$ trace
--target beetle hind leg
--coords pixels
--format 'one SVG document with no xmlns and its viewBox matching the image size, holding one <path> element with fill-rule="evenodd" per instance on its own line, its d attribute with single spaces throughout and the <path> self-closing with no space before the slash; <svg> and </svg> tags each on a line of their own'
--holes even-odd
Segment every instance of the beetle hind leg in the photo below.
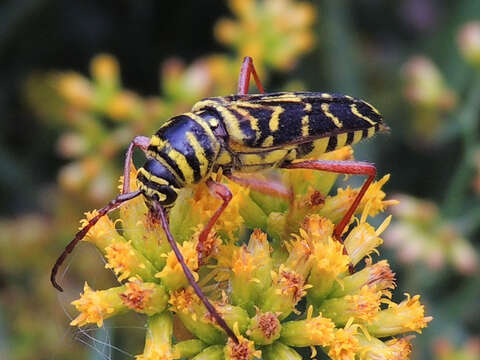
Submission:
<svg viewBox="0 0 480 360">
<path fill-rule="evenodd" d="M 356 197 L 339 223 L 334 227 L 333 235 L 337 241 L 343 242 L 341 237 L 346 227 L 354 214 L 366 192 L 376 175 L 376 169 L 374 165 L 366 162 L 346 161 L 310 160 L 287 164 L 281 167 L 288 169 L 307 169 L 331 172 L 352 175 L 366 175 L 368 177 L 361 188 Z"/>
<path fill-rule="evenodd" d="M 250 56 L 246 56 L 243 61 L 239 77 L 237 95 L 244 95 L 248 94 L 250 80 L 250 76 L 253 75 L 255 82 L 260 93 L 264 93 L 265 92 L 262 84 L 253 64 L 253 60 Z"/>
</svg>

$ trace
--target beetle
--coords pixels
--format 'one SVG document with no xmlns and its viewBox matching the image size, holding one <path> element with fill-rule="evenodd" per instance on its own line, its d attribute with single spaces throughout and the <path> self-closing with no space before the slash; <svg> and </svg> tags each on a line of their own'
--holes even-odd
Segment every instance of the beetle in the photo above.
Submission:
<svg viewBox="0 0 480 360">
<path fill-rule="evenodd" d="M 205 181 L 211 193 L 223 201 L 200 234 L 197 247 L 200 265 L 203 246 L 216 221 L 228 205 L 233 195 L 227 186 L 212 179 L 211 174 L 221 171 L 230 180 L 262 192 L 288 198 L 291 194 L 279 184 L 235 176 L 236 171 L 250 173 L 272 168 L 318 170 L 346 174 L 355 174 L 368 176 L 346 213 L 334 229 L 333 236 L 340 241 L 343 232 L 376 174 L 376 167 L 371 163 L 351 161 L 306 160 L 373 136 L 376 132 L 388 130 L 378 110 L 367 102 L 345 95 L 311 92 L 287 92 L 265 93 L 254 66 L 252 58 L 247 56 L 243 61 L 236 95 L 208 98 L 197 102 L 190 112 L 172 118 L 162 125 L 152 137 L 138 136 L 133 139 L 126 152 L 122 193 L 104 207 L 78 232 L 59 257 L 52 269 L 51 282 L 56 289 L 63 291 L 55 280 L 59 268 L 67 256 L 100 218 L 119 207 L 125 202 L 141 195 L 153 216 L 159 219 L 168 241 L 193 289 L 216 321 L 234 341 L 238 342 L 237 337 L 218 313 L 199 287 L 185 262 L 169 229 L 168 211 L 174 205 L 181 188 Z M 143 150 L 147 159 L 137 174 L 138 191 L 130 191 L 130 167 L 133 151 L 137 147 Z M 247 94 L 252 74 L 260 94 Z"/>
</svg>

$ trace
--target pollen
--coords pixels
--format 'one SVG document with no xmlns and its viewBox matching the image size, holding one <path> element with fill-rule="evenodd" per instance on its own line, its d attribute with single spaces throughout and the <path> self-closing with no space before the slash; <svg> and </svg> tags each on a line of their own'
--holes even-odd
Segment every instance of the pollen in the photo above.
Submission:
<svg viewBox="0 0 480 360">
<path fill-rule="evenodd" d="M 393 354 L 392 360 L 405 360 L 409 359 L 412 351 L 412 345 L 410 340 L 414 336 L 409 336 L 401 338 L 396 338 L 389 340 L 385 343 Z"/>
<path fill-rule="evenodd" d="M 344 254 L 344 245 L 328 236 L 325 242 L 316 244 L 313 255 L 313 266 L 315 270 L 335 278 L 341 274 L 347 272 L 350 261 L 349 257 Z"/>
<path fill-rule="evenodd" d="M 118 243 L 114 243 L 106 248 L 105 249 L 105 256 L 107 260 L 106 268 L 112 269 L 117 276 L 119 281 L 127 280 L 132 274 L 131 270 L 136 260 L 135 254 L 131 247 L 130 242 L 120 242 Z"/>
<path fill-rule="evenodd" d="M 249 193 L 249 189 L 229 181 L 228 183 L 228 187 L 231 191 L 233 196 L 227 207 L 218 220 L 215 225 L 215 229 L 219 232 L 223 232 L 230 238 L 234 237 L 235 234 L 244 223 L 243 217 L 240 214 L 240 209 Z M 205 184 L 199 184 L 196 188 L 193 198 L 190 199 L 190 204 L 195 211 L 201 218 L 200 223 L 205 224 L 215 213 L 222 204 L 223 201 L 213 196 L 209 193 L 208 188 Z"/>
<path fill-rule="evenodd" d="M 294 305 L 304 296 L 306 295 L 306 291 L 310 286 L 304 284 L 304 278 L 299 274 L 293 270 L 290 269 L 281 264 L 278 273 L 272 272 L 272 280 L 276 285 L 278 289 L 279 295 L 283 296 L 287 296 L 292 298 Z"/>
<path fill-rule="evenodd" d="M 238 343 L 234 342 L 230 337 L 224 350 L 226 360 L 249 360 L 257 358 L 261 358 L 261 350 L 256 350 L 254 346 L 254 342 L 247 339 L 240 335 L 237 335 Z"/>
<path fill-rule="evenodd" d="M 236 248 L 234 253 L 232 257 L 232 270 L 234 274 L 238 276 L 240 275 L 247 276 L 253 274 L 256 268 L 255 260 L 252 254 L 248 250 L 246 245 L 241 246 L 243 247 Z"/>
<path fill-rule="evenodd" d="M 83 326 L 90 323 L 95 323 L 98 327 L 102 327 L 105 319 L 116 314 L 122 307 L 119 301 L 117 288 L 101 291 L 93 291 L 86 282 L 84 286 L 84 291 L 80 298 L 72 302 L 72 303 L 80 313 L 70 324 L 72 326 Z"/>
<path fill-rule="evenodd" d="M 136 281 L 132 281 L 126 284 L 127 290 L 123 293 L 119 295 L 125 305 L 134 310 L 139 312 L 143 312 L 147 306 L 152 297 L 153 289 L 149 289 L 141 286 L 140 282 Z"/>
<path fill-rule="evenodd" d="M 379 311 L 381 302 L 382 292 L 378 291 L 373 287 L 365 285 L 360 290 L 358 293 L 351 295 L 347 295 L 345 298 L 346 305 L 346 310 L 353 317 L 364 322 L 371 322 L 375 317 Z"/>
<path fill-rule="evenodd" d="M 194 314 L 194 307 L 199 304 L 199 300 L 200 301 L 193 291 L 193 288 L 189 288 L 185 289 L 181 289 L 170 293 L 170 298 L 168 301 L 171 307 L 171 310 L 175 312 L 180 312 L 186 314 L 190 314 L 188 313 Z"/>
<path fill-rule="evenodd" d="M 430 316 L 425 316 L 424 311 L 424 306 L 419 302 L 420 297 L 419 295 L 411 296 L 406 293 L 406 299 L 398 304 L 386 299 L 382 301 L 388 304 L 388 308 L 379 312 L 374 320 L 366 326 L 368 331 L 372 334 L 378 337 L 382 337 L 391 336 L 407 332 L 414 332 L 421 333 L 423 328 L 425 328 L 429 322 L 434 319 Z"/>
<path fill-rule="evenodd" d="M 198 268 L 198 257 L 196 249 L 196 243 L 191 241 L 186 241 L 178 245 L 179 249 L 183 256 L 186 264 L 192 271 L 196 271 Z M 166 278 L 171 277 L 173 273 L 178 274 L 183 274 L 183 270 L 180 263 L 178 261 L 172 249 L 168 254 L 166 264 L 162 271 L 161 271 L 154 276 L 160 278 Z"/>
<path fill-rule="evenodd" d="M 274 313 L 270 312 L 268 312 L 258 316 L 258 327 L 267 339 L 271 339 L 272 337 L 278 333 L 280 327 L 280 323 L 277 317 Z"/>
<path fill-rule="evenodd" d="M 322 317 L 322 313 L 315 317 L 312 317 L 313 307 L 309 306 L 307 313 L 307 318 L 305 322 L 305 331 L 307 335 L 311 341 L 310 345 L 315 345 L 326 346 L 330 345 L 334 338 L 335 325 L 332 320 L 328 318 Z"/>
<path fill-rule="evenodd" d="M 395 289 L 395 273 L 391 269 L 387 260 L 382 260 L 372 265 L 371 264 L 371 260 L 367 259 L 367 265 L 366 265 L 369 270 L 369 277 L 367 283 L 370 286 L 374 286 L 378 289 Z"/>
<path fill-rule="evenodd" d="M 356 327 L 352 326 L 353 327 L 346 327 L 343 329 L 339 329 L 334 332 L 334 338 L 329 347 L 328 354 L 332 360 L 354 360 L 356 355 L 361 349 L 359 341 L 355 336 L 357 332 Z"/>
<path fill-rule="evenodd" d="M 397 200 L 384 200 L 386 196 L 385 192 L 381 189 L 389 179 L 391 175 L 387 174 L 377 181 L 372 183 L 367 190 L 360 204 L 359 208 L 365 208 L 366 204 L 370 202 L 369 215 L 372 216 L 376 216 L 380 212 L 382 212 L 389 206 L 395 205 L 399 203 Z"/>
<path fill-rule="evenodd" d="M 403 323 L 404 327 L 410 331 L 421 333 L 421 329 L 425 328 L 427 325 L 434 318 L 424 316 L 424 306 L 420 302 L 420 296 L 416 295 L 412 297 L 408 294 L 406 294 L 407 299 L 398 304 L 390 302 L 387 311 L 391 311 L 398 317 L 403 319 Z"/>
<path fill-rule="evenodd" d="M 308 239 L 315 244 L 326 241 L 333 233 L 334 225 L 330 220 L 324 217 L 315 214 L 307 217 L 305 219 L 300 230 L 300 234 L 302 238 Z"/>
<path fill-rule="evenodd" d="M 102 216 L 94 226 L 90 228 L 83 241 L 88 241 L 93 243 L 100 247 L 105 244 L 111 241 L 111 237 L 120 237 L 116 231 L 114 222 L 107 216 Z M 93 218 L 98 215 L 98 210 L 93 211 L 85 213 L 85 219 L 80 220 L 80 225 L 79 230 L 83 229 L 88 223 Z"/>
</svg>

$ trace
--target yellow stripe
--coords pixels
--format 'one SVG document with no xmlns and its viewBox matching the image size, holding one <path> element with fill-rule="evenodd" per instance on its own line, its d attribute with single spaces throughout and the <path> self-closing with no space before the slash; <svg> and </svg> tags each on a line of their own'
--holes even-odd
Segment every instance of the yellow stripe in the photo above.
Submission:
<svg viewBox="0 0 480 360">
<path fill-rule="evenodd" d="M 354 138 L 352 144 L 352 145 L 357 143 L 361 140 L 363 135 L 363 131 L 362 130 L 358 130 L 354 132 Z"/>
<path fill-rule="evenodd" d="M 165 140 L 162 139 L 156 135 L 153 135 L 150 140 L 150 144 L 148 145 L 154 146 L 159 148 L 163 148 L 165 145 Z"/>
<path fill-rule="evenodd" d="M 188 163 L 184 155 L 174 149 L 170 149 L 168 153 L 167 154 L 176 164 L 182 172 L 185 178 L 185 182 L 188 184 L 192 184 L 194 181 L 194 174 L 193 170 Z"/>
<path fill-rule="evenodd" d="M 323 138 L 313 141 L 314 147 L 313 149 L 308 156 L 315 157 L 325 153 L 326 150 L 328 145 L 329 139 L 329 137 L 325 137 L 327 138 Z"/>
<path fill-rule="evenodd" d="M 192 119 L 204 129 L 208 136 L 214 139 L 215 137 L 213 131 L 207 122 L 202 118 L 198 115 L 190 112 L 191 113 L 186 113 L 184 114 Z M 216 119 L 211 119 L 217 124 L 218 126 L 218 120 Z M 212 126 L 216 126 L 213 123 Z"/>
<path fill-rule="evenodd" d="M 223 118 L 229 134 L 232 138 L 241 139 L 245 137 L 239 126 L 238 121 L 234 114 L 231 113 L 227 108 L 216 102 L 211 100 L 205 100 L 195 104 L 192 111 L 198 111 L 206 107 L 210 107 L 215 109 Z"/>
<path fill-rule="evenodd" d="M 328 118 L 330 118 L 335 125 L 336 126 L 340 129 L 343 125 L 340 120 L 329 111 L 329 105 L 326 103 L 322 103 L 321 108 L 322 110 Z"/>
<path fill-rule="evenodd" d="M 279 126 L 279 118 L 280 114 L 285 110 L 283 108 L 278 106 L 279 107 L 275 107 L 275 109 L 272 114 L 271 118 L 269 122 L 269 127 L 271 132 L 274 132 L 278 130 Z"/>
<path fill-rule="evenodd" d="M 380 115 L 380 112 L 372 105 L 370 103 L 364 102 L 366 105 L 370 107 L 372 111 L 373 111 L 378 115 Z"/>
<path fill-rule="evenodd" d="M 345 146 L 347 139 L 348 133 L 342 133 L 337 135 L 337 142 L 336 149 L 338 149 L 344 146 Z"/>
<path fill-rule="evenodd" d="M 284 95 L 261 98 L 257 101 L 262 102 L 301 102 L 304 100 L 299 96 L 297 96 L 293 94 L 282 94 Z"/>
<path fill-rule="evenodd" d="M 226 165 L 231 163 L 232 161 L 232 159 L 228 151 L 224 150 L 222 150 L 217 158 L 215 163 L 218 165 Z"/>
<path fill-rule="evenodd" d="M 368 122 L 369 124 L 373 125 L 377 124 L 376 123 L 366 116 L 360 113 L 357 108 L 355 104 L 351 104 L 350 107 L 353 114 Z"/>
<path fill-rule="evenodd" d="M 327 93 L 322 93 L 321 96 L 322 98 L 327 99 L 331 99 L 332 97 L 332 95 Z"/>
<path fill-rule="evenodd" d="M 306 113 L 310 113 L 312 109 L 312 104 L 310 103 L 305 103 L 304 110 Z"/>
<path fill-rule="evenodd" d="M 274 138 L 271 135 L 266 138 L 265 139 L 262 144 L 262 147 L 269 147 L 273 145 Z"/>
<path fill-rule="evenodd" d="M 195 154 L 196 157 L 199 162 L 200 168 L 200 173 L 203 178 L 206 174 L 208 170 L 209 166 L 209 162 L 207 158 L 206 157 L 204 149 L 198 141 L 196 137 L 191 132 L 187 132 L 186 136 L 191 146 L 193 147 Z"/>
<path fill-rule="evenodd" d="M 375 132 L 375 128 L 374 127 L 370 127 L 368 130 L 368 138 L 373 136 Z"/>
<path fill-rule="evenodd" d="M 179 176 L 175 170 L 161 157 L 155 152 L 154 151 L 150 151 L 146 154 L 153 158 L 157 161 L 161 163 L 164 167 L 168 169 L 168 170 L 176 179 L 179 184 L 185 184 L 185 183 Z"/>
<path fill-rule="evenodd" d="M 145 169 L 142 167 L 137 171 L 143 174 L 147 180 L 154 182 L 160 185 L 169 185 L 168 181 L 167 181 L 164 179 L 156 176 L 149 172 Z"/>
<path fill-rule="evenodd" d="M 236 110 L 236 111 L 249 120 L 250 126 L 253 131 L 254 129 L 255 135 L 255 141 L 259 141 L 258 140 L 261 134 L 260 130 L 258 126 L 258 119 L 251 115 L 247 110 L 239 108 L 236 106 L 232 106 L 232 109 Z"/>
<path fill-rule="evenodd" d="M 306 115 L 302 117 L 302 136 L 306 137 L 307 136 L 309 135 L 309 117 L 310 116 Z"/>
</svg>

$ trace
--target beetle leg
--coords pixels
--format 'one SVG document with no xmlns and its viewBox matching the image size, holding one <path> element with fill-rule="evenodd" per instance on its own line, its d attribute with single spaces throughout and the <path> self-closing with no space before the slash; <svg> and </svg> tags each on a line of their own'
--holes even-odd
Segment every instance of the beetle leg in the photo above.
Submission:
<svg viewBox="0 0 480 360">
<path fill-rule="evenodd" d="M 99 210 L 97 215 L 90 219 L 86 225 L 79 231 L 77 233 L 72 241 L 67 245 L 62 253 L 58 258 L 52 269 L 50 279 L 53 286 L 59 291 L 63 291 L 62 287 L 56 282 L 56 276 L 59 268 L 67 257 L 69 253 L 71 253 L 80 240 L 82 240 L 88 232 L 101 218 L 119 207 L 125 202 L 139 196 L 142 192 L 139 190 L 134 192 L 122 194 L 118 196 L 113 200 L 109 202 L 106 206 Z"/>
<path fill-rule="evenodd" d="M 132 161 L 133 151 L 135 147 L 138 147 L 145 151 L 147 150 L 150 143 L 150 138 L 143 136 L 136 136 L 132 141 L 129 146 L 126 153 L 124 165 L 124 176 L 122 194 L 130 193 L 130 165 Z"/>
<path fill-rule="evenodd" d="M 348 210 L 339 223 L 335 227 L 333 233 L 334 236 L 338 241 L 343 242 L 341 236 L 345 228 L 349 223 L 351 218 L 354 214 L 360 203 L 360 202 L 376 175 L 376 169 L 373 164 L 364 162 L 348 161 L 337 161 L 315 160 L 305 161 L 287 164 L 281 167 L 289 169 L 311 169 L 344 174 L 361 175 L 367 175 L 368 177 Z"/>
<path fill-rule="evenodd" d="M 218 324 L 227 334 L 231 338 L 238 344 L 238 339 L 234 333 L 226 323 L 215 308 L 210 302 L 198 285 L 195 280 L 193 275 L 190 270 L 186 264 L 182 254 L 178 247 L 176 242 L 173 237 L 169 228 L 169 225 L 166 218 L 165 210 L 159 205 L 154 211 L 159 215 L 162 225 L 164 231 L 166 235 L 168 241 L 189 282 L 192 287 L 197 295 L 203 303 L 209 312 L 215 319 Z"/>
<path fill-rule="evenodd" d="M 207 185 L 211 194 L 216 197 L 224 201 L 222 204 L 216 211 L 202 231 L 199 236 L 199 240 L 196 249 L 198 253 L 198 258 L 199 264 L 203 264 L 204 260 L 205 246 L 208 236 L 214 225 L 224 210 L 225 210 L 232 198 L 232 194 L 227 186 L 215 181 L 209 178 L 206 182 Z"/>
<path fill-rule="evenodd" d="M 250 81 L 250 75 L 253 74 L 254 79 L 258 89 L 261 94 L 265 92 L 260 80 L 255 69 L 252 58 L 248 56 L 246 56 L 243 61 L 239 77 L 238 88 L 237 95 L 244 95 L 248 94 L 249 85 Z"/>
<path fill-rule="evenodd" d="M 264 194 L 289 200 L 291 200 L 293 196 L 293 192 L 280 183 L 275 181 L 266 181 L 254 178 L 245 178 L 236 176 L 229 174 L 224 174 L 228 179 L 242 186 L 247 187 Z"/>
</svg>

